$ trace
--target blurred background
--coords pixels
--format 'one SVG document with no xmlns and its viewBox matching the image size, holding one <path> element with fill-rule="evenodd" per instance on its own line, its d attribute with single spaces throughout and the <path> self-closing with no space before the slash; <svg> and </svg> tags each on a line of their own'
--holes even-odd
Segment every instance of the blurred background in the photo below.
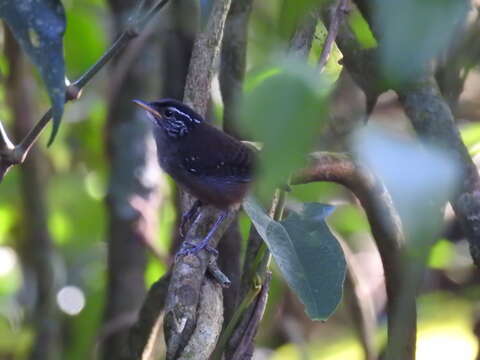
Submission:
<svg viewBox="0 0 480 360">
<path fill-rule="evenodd" d="M 115 350 L 133 323 L 149 286 L 163 275 L 169 266 L 178 223 L 178 192 L 174 183 L 158 169 L 154 144 L 144 117 L 131 103 L 132 98 L 151 100 L 163 97 L 182 98 L 184 81 L 200 12 L 196 1 L 178 0 L 168 6 L 111 66 L 104 69 L 85 89 L 80 99 L 67 105 L 58 138 L 51 147 L 46 148 L 47 134 L 43 136 L 24 164 L 13 168 L 0 185 L 0 359 L 117 359 Z M 477 354 L 480 334 L 480 273 L 472 264 L 467 243 L 451 209 L 446 208 L 445 228 L 429 255 L 427 272 L 420 291 L 417 359 L 480 359 Z M 325 323 L 311 321 L 305 314 L 303 306 L 288 288 L 274 267 L 269 302 L 257 339 L 257 359 L 316 359 L 321 360 L 364 359 L 347 295 L 335 314 Z M 363 211 L 352 194 L 341 186 L 329 182 L 294 186 L 289 201 L 324 202 L 338 207 L 328 221 L 332 230 L 350 246 L 364 300 L 374 312 L 378 323 L 374 338 L 379 347 L 384 343 L 386 330 L 385 299 L 382 266 Z M 68 20 L 64 43 L 68 78 L 75 79 L 100 57 L 117 33 L 123 30 L 134 0 L 63 0 Z M 48 98 L 39 77 L 6 28 L 2 28 L 0 63 L 0 118 L 15 140 L 21 139 L 48 107 Z M 331 91 L 328 100 L 329 113 L 327 124 L 315 140 L 317 150 L 344 151 L 351 130 L 364 120 L 365 97 L 338 61 L 343 56 L 335 46 L 323 74 Z M 288 20 L 296 10 L 280 1 L 255 1 L 251 12 L 248 39 L 246 88 L 253 86 L 258 77 L 288 45 L 291 34 Z M 474 158 L 480 151 L 480 78 L 478 48 L 456 49 L 458 68 L 465 69 L 463 88 L 452 107 L 464 140 Z M 413 136 L 411 127 L 393 92 L 381 96 L 370 120 L 406 137 Z M 214 81 L 209 117 L 221 127 L 223 108 L 217 76 Z M 315 66 L 327 32 L 322 24 L 317 26 L 309 63 Z M 347 18 L 367 44 L 374 40 L 360 15 L 354 11 Z M 250 228 L 249 220 L 242 214 L 239 223 L 244 240 Z M 472 11 L 472 21 L 478 21 L 476 11 Z M 202 3 L 206 12 L 209 1 Z"/>
</svg>

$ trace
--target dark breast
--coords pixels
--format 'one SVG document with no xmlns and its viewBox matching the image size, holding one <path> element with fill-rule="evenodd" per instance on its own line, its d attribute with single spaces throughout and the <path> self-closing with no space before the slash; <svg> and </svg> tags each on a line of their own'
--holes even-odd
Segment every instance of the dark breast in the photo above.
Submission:
<svg viewBox="0 0 480 360">
<path fill-rule="evenodd" d="M 210 125 L 202 124 L 194 132 L 185 138 L 188 142 L 187 146 L 179 146 L 181 162 L 177 164 L 180 171 L 176 174 L 171 174 L 186 190 L 206 204 L 210 204 L 223 209 L 235 204 L 240 203 L 245 196 L 251 183 L 254 169 L 255 157 L 254 151 L 244 144 Z"/>
</svg>

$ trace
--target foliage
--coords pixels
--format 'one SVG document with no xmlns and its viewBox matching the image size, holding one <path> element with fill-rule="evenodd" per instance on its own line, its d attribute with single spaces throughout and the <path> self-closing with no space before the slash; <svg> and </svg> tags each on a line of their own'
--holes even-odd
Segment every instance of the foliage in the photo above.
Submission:
<svg viewBox="0 0 480 360">
<path fill-rule="evenodd" d="M 314 203 L 302 204 L 298 210 L 293 210 L 285 220 L 278 222 L 271 219 L 253 199 L 249 198 L 244 203 L 244 209 L 250 217 L 257 230 L 268 246 L 276 263 L 289 285 L 305 305 L 307 314 L 314 320 L 326 320 L 334 311 L 341 299 L 345 270 L 345 261 L 341 247 L 325 223 L 325 218 L 333 211 L 333 207 L 326 205 Z"/>
<path fill-rule="evenodd" d="M 345 240 L 359 265 L 365 300 L 373 300 L 380 324 L 375 335 L 379 348 L 385 341 L 383 280 L 384 274 L 372 241 L 370 220 L 349 191 L 337 183 L 315 183 L 293 186 L 286 205 L 288 216 L 282 221 L 273 221 L 259 205 L 247 200 L 240 222 L 244 250 L 252 221 L 270 249 L 275 262 L 268 306 L 259 330 L 257 347 L 270 349 L 273 359 L 361 359 L 362 350 L 354 333 L 355 324 L 349 308 L 350 290 L 343 291 L 346 263 L 337 238 Z M 292 31 L 300 18 L 320 1 L 304 0 L 297 3 L 287 0 L 283 2 L 255 2 L 249 26 L 247 62 L 241 125 L 252 138 L 263 142 L 258 192 L 262 201 L 268 199 L 275 187 L 288 183 L 289 175 L 306 165 L 306 154 L 314 149 L 350 150 L 351 140 L 345 134 L 353 131 L 343 118 L 356 120 L 364 115 L 358 104 L 358 94 L 343 75 L 342 52 L 335 46 L 325 71 L 319 75 L 314 66 L 322 50 L 328 26 L 318 24 L 308 64 L 289 59 L 282 62 Z M 418 260 L 421 267 L 408 269 L 407 273 L 421 283 L 417 270 L 428 264 L 426 281 L 433 279 L 426 287 L 419 286 L 422 295 L 419 301 L 419 338 L 417 356 L 419 360 L 454 356 L 473 359 L 476 345 L 470 327 L 478 295 L 478 287 L 465 241 L 440 229 L 443 219 L 431 203 L 445 203 L 455 185 L 455 167 L 445 154 L 438 156 L 389 134 L 412 137 L 408 126 L 391 126 L 402 122 L 390 101 L 381 101 L 380 114 L 372 120 L 390 128 L 390 132 L 356 138 L 357 160 L 367 165 L 383 180 L 390 191 L 408 232 L 409 256 Z M 107 183 L 110 165 L 105 154 L 105 144 L 111 133 L 105 125 L 110 103 L 109 72 L 104 72 L 85 92 L 81 100 L 67 107 L 62 128 L 52 149 L 45 149 L 46 138 L 40 140 L 40 153 L 44 160 L 41 175 L 46 184 L 47 222 L 55 246 L 55 296 L 66 286 L 77 286 L 86 298 L 85 306 L 77 315 L 61 314 L 63 359 L 88 359 L 98 348 L 106 299 L 108 262 L 106 242 L 109 217 L 105 206 L 110 192 Z M 32 86 L 45 83 L 54 112 L 54 127 L 49 141 L 54 138 L 62 116 L 65 90 L 64 48 L 68 74 L 78 76 L 103 54 L 111 37 L 106 4 L 98 0 L 64 1 L 67 23 L 59 0 L 0 1 L 0 15 L 8 24 L 41 75 Z M 438 1 L 379 2 L 373 30 L 359 11 L 352 11 L 346 20 L 362 49 L 380 50 L 383 71 L 392 84 L 415 78 L 424 65 L 451 51 L 451 40 L 459 34 L 466 12 L 465 1 L 444 0 Z M 34 337 L 32 304 L 36 288 L 25 268 L 25 254 L 30 254 L 22 242 L 25 232 L 21 168 L 14 167 L 0 186 L 0 358 L 26 359 Z M 179 213 L 174 183 L 162 184 L 154 245 L 167 257 L 174 238 Z M 480 131 L 474 114 L 466 113 L 467 124 L 461 126 L 462 137 L 473 157 L 480 148 Z M 150 254 L 145 275 L 145 283 L 149 286 L 167 271 L 169 263 Z M 0 120 L 14 128 L 17 119 L 12 119 L 5 97 L 9 90 L 7 82 L 0 82 Z M 172 19 L 159 18 L 161 28 L 147 41 L 163 43 L 173 30 Z M 148 74 L 154 84 L 147 90 L 150 98 L 157 98 L 169 74 Z M 160 52 L 155 50 L 129 60 L 160 63 Z M 49 104 L 40 94 L 35 100 L 38 118 Z M 313 322 L 303 315 L 303 306 L 291 295 L 290 288 L 297 295 L 311 318 L 329 321 L 325 324 Z M 2 73 L 9 74 L 3 52 L 0 57 Z M 215 90 L 213 99 L 216 110 L 223 108 Z M 204 19 L 212 1 L 202 1 Z M 474 68 L 470 85 L 473 89 L 479 72 Z M 384 35 L 381 47 L 375 36 L 379 28 Z M 469 108 L 460 102 L 459 115 Z M 21 4 L 34 6 L 25 14 Z M 335 204 L 336 212 L 330 215 L 332 206 L 319 203 Z M 479 97 L 469 92 L 474 105 Z"/>
<path fill-rule="evenodd" d="M 3 1 L 0 5 L 0 15 L 7 23 L 19 42 L 38 68 L 46 85 L 53 107 L 53 126 L 49 144 L 54 140 L 62 118 L 66 87 L 65 82 L 65 67 L 63 53 L 63 37 L 65 30 L 65 15 L 62 3 L 58 0 L 43 0 L 41 1 Z"/>
</svg>

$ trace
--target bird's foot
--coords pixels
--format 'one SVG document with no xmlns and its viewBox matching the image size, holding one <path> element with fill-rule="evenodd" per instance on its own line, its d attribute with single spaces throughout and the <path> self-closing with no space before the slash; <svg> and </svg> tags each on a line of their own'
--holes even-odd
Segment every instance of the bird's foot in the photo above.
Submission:
<svg viewBox="0 0 480 360">
<path fill-rule="evenodd" d="M 195 202 L 189 210 L 183 214 L 180 222 L 179 231 L 181 237 L 184 238 L 188 230 L 188 224 L 193 221 L 194 221 L 199 211 L 202 204 L 200 200 L 196 200 Z"/>
<path fill-rule="evenodd" d="M 218 256 L 218 251 L 213 247 L 209 245 L 209 239 L 204 239 L 204 240 L 197 244 L 192 243 L 187 241 L 183 242 L 182 246 L 178 253 L 177 252 L 177 257 L 180 256 L 194 255 L 198 253 L 200 251 L 204 249 L 216 257 Z"/>
</svg>

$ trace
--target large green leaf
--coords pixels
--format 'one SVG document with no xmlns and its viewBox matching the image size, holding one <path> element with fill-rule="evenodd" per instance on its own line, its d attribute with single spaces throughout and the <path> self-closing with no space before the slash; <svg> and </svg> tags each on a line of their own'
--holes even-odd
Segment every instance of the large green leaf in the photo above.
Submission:
<svg viewBox="0 0 480 360">
<path fill-rule="evenodd" d="M 65 99 L 65 67 L 63 53 L 63 36 L 66 25 L 64 9 L 59 0 L 38 0 L 32 1 L 0 0 L 0 17 L 5 20 L 17 40 L 39 70 L 47 88 L 52 105 L 53 128 L 49 142 L 49 145 L 54 139 L 61 121 Z"/>
<path fill-rule="evenodd" d="M 329 83 L 313 69 L 303 62 L 292 59 L 281 64 L 277 64 L 269 69 L 251 74 L 247 77 L 246 84 L 252 89 L 245 94 L 241 118 L 243 127 L 250 133 L 255 140 L 264 144 L 260 155 L 260 175 L 257 183 L 260 196 L 266 199 L 278 185 L 284 183 L 291 172 L 304 165 L 307 152 L 311 151 L 326 118 L 326 99 L 331 88 Z"/>
<path fill-rule="evenodd" d="M 317 320 L 325 320 L 333 313 L 341 299 L 343 283 L 345 277 L 346 265 L 342 249 L 325 222 L 325 218 L 334 210 L 332 206 L 315 203 L 303 203 L 296 211 L 291 211 L 286 220 L 278 222 L 271 219 L 252 197 L 248 197 L 243 205 L 258 232 L 269 248 L 277 265 L 288 284 L 306 306 L 306 311 L 310 318 Z"/>
</svg>

